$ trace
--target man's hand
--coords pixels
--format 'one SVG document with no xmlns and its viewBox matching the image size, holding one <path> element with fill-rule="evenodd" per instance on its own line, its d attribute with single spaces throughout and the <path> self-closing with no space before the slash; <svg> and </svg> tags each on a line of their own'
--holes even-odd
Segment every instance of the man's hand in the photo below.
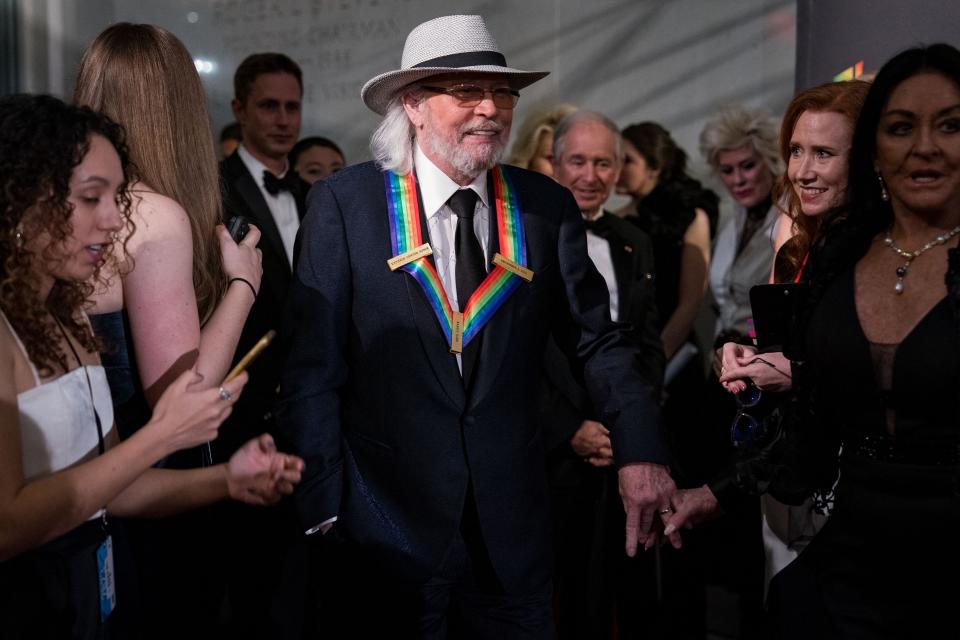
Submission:
<svg viewBox="0 0 960 640">
<path fill-rule="evenodd" d="M 669 514 L 671 498 L 676 491 L 676 487 L 665 466 L 651 463 L 637 463 L 627 465 L 621 468 L 618 473 L 620 493 L 626 514 L 626 541 L 625 548 L 628 556 L 633 557 L 636 553 L 638 544 L 642 544 L 648 549 L 656 543 L 657 534 L 653 532 L 654 523 L 663 515 Z M 681 545 L 679 532 L 673 530 L 668 537 L 672 545 L 678 549 Z"/>
<path fill-rule="evenodd" d="M 576 454 L 584 458 L 591 464 L 597 467 L 603 467 L 613 465 L 612 447 L 608 430 L 601 423 L 586 419 L 571 439 L 570 444 Z"/>
</svg>

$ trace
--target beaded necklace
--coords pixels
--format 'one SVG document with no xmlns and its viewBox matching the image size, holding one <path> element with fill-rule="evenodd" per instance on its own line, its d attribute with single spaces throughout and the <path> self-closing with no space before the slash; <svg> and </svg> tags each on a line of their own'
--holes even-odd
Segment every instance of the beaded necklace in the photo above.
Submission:
<svg viewBox="0 0 960 640">
<path fill-rule="evenodd" d="M 902 249 L 895 244 L 891 234 L 891 230 L 887 230 L 884 240 L 884 245 L 888 247 L 900 256 L 907 261 L 896 269 L 897 282 L 894 287 L 895 293 L 902 294 L 904 290 L 904 278 L 906 277 L 908 269 L 913 260 L 934 247 L 944 244 L 960 232 L 960 224 L 948 232 L 938 236 L 917 250 L 909 251 Z"/>
</svg>

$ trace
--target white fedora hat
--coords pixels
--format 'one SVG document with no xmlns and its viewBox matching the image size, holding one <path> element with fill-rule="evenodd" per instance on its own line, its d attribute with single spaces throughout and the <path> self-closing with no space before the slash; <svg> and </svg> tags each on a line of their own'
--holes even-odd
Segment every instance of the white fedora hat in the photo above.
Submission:
<svg viewBox="0 0 960 640">
<path fill-rule="evenodd" d="M 505 58 L 480 15 L 455 15 L 435 18 L 419 25 L 410 32 L 404 46 L 400 69 L 381 74 L 368 81 L 361 90 L 361 98 L 368 107 L 377 113 L 383 115 L 389 102 L 399 89 L 419 80 L 439 74 L 455 72 L 475 72 L 504 74 L 513 88 L 520 89 L 546 76 L 550 72 L 531 72 L 507 67 Z"/>
</svg>

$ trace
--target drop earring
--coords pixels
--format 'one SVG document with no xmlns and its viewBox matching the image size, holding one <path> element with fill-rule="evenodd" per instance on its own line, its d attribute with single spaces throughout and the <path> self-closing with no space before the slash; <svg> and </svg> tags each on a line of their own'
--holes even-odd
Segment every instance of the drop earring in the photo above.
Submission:
<svg viewBox="0 0 960 640">
<path fill-rule="evenodd" d="M 890 197 L 886 187 L 885 182 L 880 174 L 878 169 L 875 168 L 875 172 L 880 185 L 881 199 L 885 202 L 889 201 Z"/>
</svg>

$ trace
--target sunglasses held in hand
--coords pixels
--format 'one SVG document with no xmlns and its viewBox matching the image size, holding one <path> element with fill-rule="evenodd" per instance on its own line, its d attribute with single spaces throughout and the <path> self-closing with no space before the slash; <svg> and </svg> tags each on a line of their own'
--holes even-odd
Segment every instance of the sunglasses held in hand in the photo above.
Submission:
<svg viewBox="0 0 960 640">
<path fill-rule="evenodd" d="M 759 404 L 763 396 L 762 391 L 749 379 L 745 379 L 746 386 L 744 390 L 735 394 L 738 410 L 731 426 L 730 436 L 732 444 L 737 448 L 746 448 L 758 445 L 765 440 L 767 433 L 767 417 L 759 419 L 745 410 L 752 409 Z"/>
</svg>

